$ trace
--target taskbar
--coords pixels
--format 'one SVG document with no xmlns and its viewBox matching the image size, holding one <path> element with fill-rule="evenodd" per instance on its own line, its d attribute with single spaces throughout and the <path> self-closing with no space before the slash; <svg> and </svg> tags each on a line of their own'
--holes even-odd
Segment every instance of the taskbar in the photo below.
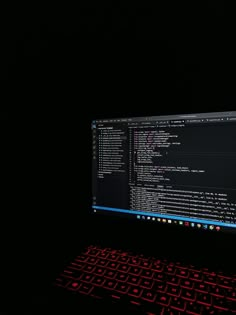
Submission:
<svg viewBox="0 0 236 315">
<path fill-rule="evenodd" d="M 176 225 L 201 229 L 213 231 L 227 230 L 236 233 L 236 223 L 233 223 L 213 220 L 187 217 L 182 216 L 165 214 L 161 213 L 144 211 L 136 210 L 131 210 L 115 208 L 95 205 L 93 205 L 92 208 L 94 213 L 99 212 L 104 212 L 112 214 L 128 215 L 139 220 L 151 221 L 165 224 Z"/>
</svg>

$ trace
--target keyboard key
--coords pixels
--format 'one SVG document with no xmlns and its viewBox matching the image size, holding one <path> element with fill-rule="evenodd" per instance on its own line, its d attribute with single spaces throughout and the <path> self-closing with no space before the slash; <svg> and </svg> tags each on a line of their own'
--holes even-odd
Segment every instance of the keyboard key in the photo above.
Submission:
<svg viewBox="0 0 236 315">
<path fill-rule="evenodd" d="M 115 278 L 115 277 L 117 273 L 117 271 L 111 270 L 105 270 L 104 276 L 107 278 L 111 278 L 111 279 Z"/>
<path fill-rule="evenodd" d="M 136 275 L 140 275 L 141 271 L 142 270 L 138 267 L 136 267 L 132 266 L 129 271 L 129 274 Z"/>
<path fill-rule="evenodd" d="M 126 264 L 120 264 L 118 268 L 118 270 L 124 272 L 128 272 L 130 268 L 130 266 Z"/>
<path fill-rule="evenodd" d="M 129 264 L 135 266 L 139 265 L 140 261 L 138 258 L 133 258 L 132 256 L 129 260 Z"/>
<path fill-rule="evenodd" d="M 153 277 L 154 273 L 150 270 L 148 270 L 144 269 L 143 271 L 142 269 L 141 276 L 149 279 L 151 279 Z"/>
<path fill-rule="evenodd" d="M 92 272 L 96 275 L 97 275 L 101 276 L 104 275 L 105 271 L 105 269 L 100 267 L 96 267 L 94 271 Z"/>
<path fill-rule="evenodd" d="M 133 285 L 138 285 L 141 279 L 138 277 L 134 276 L 130 276 L 127 282 Z"/>
<path fill-rule="evenodd" d="M 173 285 L 178 286 L 180 281 L 180 278 L 176 277 L 177 276 L 168 275 L 166 280 L 168 284 L 169 283 Z"/>
<path fill-rule="evenodd" d="M 88 257 L 87 261 L 85 261 L 91 264 L 96 264 L 97 260 L 95 257 Z"/>
<path fill-rule="evenodd" d="M 182 299 L 177 297 L 173 297 L 175 298 L 172 298 L 170 307 L 180 311 L 184 311 L 186 306 L 186 302 Z"/>
<path fill-rule="evenodd" d="M 162 272 L 164 268 L 164 265 L 160 263 L 154 263 L 151 265 L 151 269 L 156 272 Z"/>
<path fill-rule="evenodd" d="M 78 255 L 77 257 L 76 255 L 75 261 L 80 261 L 78 262 L 85 261 L 86 261 L 88 257 L 85 255 Z"/>
<path fill-rule="evenodd" d="M 202 278 L 202 274 L 198 272 L 190 272 L 189 279 L 192 280 L 196 281 L 201 282 L 203 277 Z"/>
<path fill-rule="evenodd" d="M 227 298 L 231 300 L 236 301 L 236 288 L 234 289 L 230 290 L 232 289 L 227 290 Z"/>
<path fill-rule="evenodd" d="M 221 287 L 215 286 L 214 286 L 210 288 L 210 292 L 211 294 L 219 297 L 223 297 L 223 296 L 227 295 L 226 289 Z"/>
<path fill-rule="evenodd" d="M 129 260 L 128 256 L 120 256 L 118 260 L 118 261 L 123 263 L 127 263 Z"/>
<path fill-rule="evenodd" d="M 175 266 L 172 266 L 166 265 L 164 269 L 164 272 L 169 275 L 174 275 L 176 271 L 177 270 L 173 267 Z"/>
<path fill-rule="evenodd" d="M 87 282 L 87 283 L 91 282 L 94 277 L 93 274 L 83 274 L 81 278 L 80 277 L 80 281 Z"/>
<path fill-rule="evenodd" d="M 164 281 L 166 277 L 163 273 L 154 273 L 153 279 L 159 281 Z"/>
<path fill-rule="evenodd" d="M 98 266 L 102 266 L 102 267 L 107 265 L 108 263 L 108 261 L 104 259 L 99 259 L 97 263 Z"/>
<path fill-rule="evenodd" d="M 98 255 L 100 251 L 96 249 L 92 249 L 88 251 L 88 255 L 93 256 L 97 256 Z"/>
<path fill-rule="evenodd" d="M 208 284 L 215 285 L 217 280 L 215 275 L 211 275 L 205 274 L 203 278 L 203 281 Z"/>
<path fill-rule="evenodd" d="M 212 303 L 215 308 L 226 311 L 227 310 L 229 309 L 227 301 L 225 298 L 217 297 L 214 296 L 212 299 L 213 299 Z"/>
<path fill-rule="evenodd" d="M 187 279 L 181 279 L 180 285 L 185 288 L 190 289 L 194 288 L 193 287 L 193 282 Z"/>
<path fill-rule="evenodd" d="M 142 279 L 139 285 L 144 288 L 149 289 L 151 289 L 153 285 L 153 281 L 150 279 Z"/>
<path fill-rule="evenodd" d="M 204 305 L 209 306 L 212 304 L 212 299 L 211 295 L 210 295 L 206 293 L 204 293 L 198 292 L 196 296 L 196 298 L 197 302 Z"/>
<path fill-rule="evenodd" d="M 168 287 L 167 285 L 167 291 L 166 291 L 169 295 L 179 297 L 181 292 L 181 288 L 179 287 L 169 285 Z"/>
<path fill-rule="evenodd" d="M 118 273 L 116 276 L 116 280 L 120 281 L 125 282 L 128 280 L 128 275 L 124 273 Z"/>
<path fill-rule="evenodd" d="M 147 260 L 143 260 L 140 262 L 140 266 L 144 268 L 150 268 L 151 264 L 151 262 Z"/>
<path fill-rule="evenodd" d="M 83 272 L 81 270 L 75 269 L 69 266 L 68 269 L 64 270 L 63 275 L 64 277 L 78 279 L 80 278 Z"/>
<path fill-rule="evenodd" d="M 232 289 L 236 284 L 236 283 L 233 279 L 224 277 L 219 277 L 217 283 L 218 281 L 218 285 L 224 288 Z"/>
<path fill-rule="evenodd" d="M 80 287 L 81 285 L 82 284 L 76 281 L 72 281 L 67 285 L 67 289 L 74 291 L 77 291 Z"/>
<path fill-rule="evenodd" d="M 105 279 L 102 277 L 95 276 L 92 281 L 93 284 L 96 285 L 100 286 L 104 284 L 103 283 L 105 282 Z"/>
<path fill-rule="evenodd" d="M 127 293 L 129 288 L 129 285 L 125 283 L 118 283 L 116 286 L 115 290 L 121 293 Z"/>
<path fill-rule="evenodd" d="M 157 282 L 155 281 L 153 286 L 153 290 L 160 293 L 164 293 L 166 290 L 167 285 L 166 284 L 165 282 Z"/>
<path fill-rule="evenodd" d="M 83 268 L 85 265 L 85 264 L 86 263 L 77 261 L 75 262 L 71 262 L 70 266 L 74 267 L 74 268 L 79 270 Z"/>
<path fill-rule="evenodd" d="M 116 286 L 116 281 L 110 279 L 106 279 L 108 280 L 105 280 L 104 285 L 103 283 L 104 288 L 110 289 L 114 289 Z"/>
<path fill-rule="evenodd" d="M 164 307 L 161 313 L 161 315 L 181 315 L 184 313 L 177 310 L 168 308 L 165 307 L 165 309 Z"/>
<path fill-rule="evenodd" d="M 183 278 L 188 278 L 189 276 L 189 271 L 186 269 L 182 269 L 178 268 L 176 272 L 176 276 Z"/>
<path fill-rule="evenodd" d="M 207 284 L 202 282 L 203 283 L 195 283 L 194 287 L 196 291 L 202 292 L 204 293 L 209 292 L 210 288 L 211 287 Z"/>
<path fill-rule="evenodd" d="M 117 262 L 109 261 L 107 265 L 107 267 L 115 270 L 115 268 L 116 270 L 119 265 Z"/>
<path fill-rule="evenodd" d="M 87 295 L 90 294 L 93 289 L 94 288 L 92 284 L 82 283 L 81 284 L 79 288 L 79 292 Z"/>
<path fill-rule="evenodd" d="M 95 268 L 96 267 L 92 265 L 88 265 L 84 267 L 83 270 L 84 271 L 88 272 L 92 272 Z"/>
<path fill-rule="evenodd" d="M 194 302 L 186 302 L 186 313 L 188 314 L 197 315 L 201 315 L 205 313 L 203 313 L 204 307 L 200 304 L 198 304 Z"/>
<path fill-rule="evenodd" d="M 119 256 L 115 254 L 109 254 L 107 257 L 107 259 L 114 261 L 116 261 L 117 260 Z"/>
<path fill-rule="evenodd" d="M 170 297 L 166 295 L 162 294 L 161 294 L 159 295 L 158 295 L 156 299 L 156 303 L 161 305 L 164 306 L 169 306 L 170 302 Z"/>
<path fill-rule="evenodd" d="M 141 296 L 143 289 L 140 288 L 136 286 L 133 287 L 133 286 L 129 288 L 128 293 L 129 295 L 137 298 Z"/>
<path fill-rule="evenodd" d="M 157 294 L 155 293 L 151 290 L 144 289 L 142 294 L 141 298 L 149 302 L 154 302 L 156 298 Z"/>
<path fill-rule="evenodd" d="M 181 297 L 186 300 L 191 301 L 195 301 L 196 297 L 196 294 L 194 290 L 182 288 L 182 290 Z"/>
</svg>

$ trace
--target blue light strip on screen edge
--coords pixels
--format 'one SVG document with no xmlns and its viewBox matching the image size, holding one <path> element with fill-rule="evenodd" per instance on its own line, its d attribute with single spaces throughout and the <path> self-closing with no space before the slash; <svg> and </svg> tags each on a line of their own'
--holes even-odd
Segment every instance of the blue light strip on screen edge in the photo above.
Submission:
<svg viewBox="0 0 236 315">
<path fill-rule="evenodd" d="M 108 207 L 93 205 L 92 207 L 93 209 L 117 212 L 131 214 L 140 215 L 144 215 L 152 217 L 157 217 L 169 219 L 179 220 L 191 222 L 198 223 L 213 225 L 229 227 L 236 228 L 236 224 L 230 223 L 226 223 L 218 221 L 212 221 L 200 219 L 193 219 L 180 216 L 169 215 L 157 214 L 157 213 L 132 210 L 121 209 Z"/>
</svg>

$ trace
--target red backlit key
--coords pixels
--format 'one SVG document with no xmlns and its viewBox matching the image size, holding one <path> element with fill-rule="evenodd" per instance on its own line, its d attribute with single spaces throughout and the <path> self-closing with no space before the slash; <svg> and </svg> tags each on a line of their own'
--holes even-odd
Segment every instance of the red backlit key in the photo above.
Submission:
<svg viewBox="0 0 236 315">
<path fill-rule="evenodd" d="M 76 281 L 74 281 L 70 282 L 67 286 L 67 289 L 74 291 L 78 290 L 81 285 L 80 283 Z"/>
<path fill-rule="evenodd" d="M 189 271 L 185 269 L 182 269 L 178 268 L 176 274 L 176 276 L 183 278 L 188 278 L 189 274 Z"/>
<path fill-rule="evenodd" d="M 236 301 L 236 288 L 232 290 L 230 288 L 227 292 L 227 298 L 231 300 Z"/>
<path fill-rule="evenodd" d="M 152 278 L 154 274 L 153 271 L 149 270 L 145 270 L 147 269 L 143 270 L 142 271 L 141 276 L 145 278 L 151 279 Z"/>
<path fill-rule="evenodd" d="M 81 283 L 80 287 L 79 288 L 79 292 L 84 294 L 88 294 L 86 295 L 90 294 L 93 288 L 93 285 L 85 283 Z"/>
<path fill-rule="evenodd" d="M 97 256 L 100 252 L 100 251 L 96 249 L 92 249 L 88 251 L 88 255 L 93 256 Z"/>
<path fill-rule="evenodd" d="M 173 285 L 178 286 L 180 281 L 180 278 L 175 276 L 169 275 L 167 277 L 167 283 L 169 283 Z"/>
<path fill-rule="evenodd" d="M 224 288 L 233 289 L 231 288 L 235 287 L 236 283 L 233 279 L 224 277 L 219 277 L 218 280 L 218 285 Z"/>
<path fill-rule="evenodd" d="M 190 274 L 189 279 L 192 280 L 201 282 L 202 280 L 202 274 L 198 272 L 190 272 Z"/>
<path fill-rule="evenodd" d="M 104 274 L 105 270 L 105 269 L 100 267 L 96 267 L 94 271 L 92 272 L 95 274 L 101 276 Z"/>
<path fill-rule="evenodd" d="M 140 266 L 146 268 L 150 268 L 151 264 L 151 262 L 149 261 L 143 260 L 140 262 Z"/>
<path fill-rule="evenodd" d="M 135 276 L 130 276 L 128 280 L 128 283 L 135 285 L 138 285 L 140 281 L 140 278 Z"/>
<path fill-rule="evenodd" d="M 161 295 L 161 294 L 157 296 L 156 303 L 161 305 L 164 306 L 168 306 L 170 303 L 170 297 L 166 295 Z"/>
<path fill-rule="evenodd" d="M 141 296 L 143 290 L 141 288 L 134 286 L 136 287 L 130 287 L 128 293 L 129 295 L 137 298 Z"/>
<path fill-rule="evenodd" d="M 117 273 L 116 271 L 110 270 L 106 270 L 105 272 L 105 276 L 106 278 L 110 278 L 113 279 Z"/>
<path fill-rule="evenodd" d="M 106 266 L 108 262 L 107 260 L 101 259 L 99 261 L 98 259 L 97 265 L 100 266 Z"/>
<path fill-rule="evenodd" d="M 118 268 L 118 270 L 124 272 L 128 272 L 130 268 L 131 267 L 125 264 L 120 264 Z"/>
<path fill-rule="evenodd" d="M 156 295 L 153 291 L 145 289 L 144 288 L 141 298 L 149 302 L 154 302 L 156 298 L 157 294 Z"/>
<path fill-rule="evenodd" d="M 167 288 L 167 293 L 172 296 L 176 296 L 176 297 L 180 296 L 181 289 L 179 288 L 181 287 L 173 286 L 169 285 Z"/>
<path fill-rule="evenodd" d="M 154 282 L 153 290 L 157 292 L 164 293 L 166 290 L 166 283 L 164 282 Z"/>
<path fill-rule="evenodd" d="M 195 283 L 195 286 L 194 287 L 196 291 L 202 292 L 204 293 L 209 292 L 210 288 L 211 287 L 207 284 L 202 282 L 203 283 Z"/>
<path fill-rule="evenodd" d="M 80 255 L 76 257 L 75 260 L 76 261 L 86 261 L 87 257 L 88 256 L 82 255 Z"/>
<path fill-rule="evenodd" d="M 125 293 L 123 294 L 127 293 L 128 289 L 129 289 L 129 285 L 125 283 L 118 283 L 116 286 L 115 290 L 121 293 Z"/>
<path fill-rule="evenodd" d="M 132 265 L 136 266 L 139 265 L 140 261 L 138 258 L 134 258 L 132 256 L 129 260 L 129 264 Z"/>
<path fill-rule="evenodd" d="M 109 261 L 109 264 L 108 262 L 107 267 L 115 270 L 115 268 L 116 270 L 119 264 L 117 262 Z"/>
<path fill-rule="evenodd" d="M 186 312 L 187 314 L 196 315 L 200 315 L 204 314 L 203 312 L 204 308 L 203 305 L 195 303 L 196 302 L 186 302 Z"/>
<path fill-rule="evenodd" d="M 182 311 L 184 311 L 186 306 L 186 302 L 182 299 L 177 297 L 173 297 L 175 298 L 172 298 L 170 307 L 177 310 Z"/>
<path fill-rule="evenodd" d="M 209 306 L 212 304 L 212 299 L 211 295 L 204 293 L 198 292 L 196 298 L 197 302 L 204 305 Z"/>
<path fill-rule="evenodd" d="M 92 283 L 99 286 L 104 285 L 102 284 L 106 281 L 105 280 L 104 278 L 95 276 L 92 281 Z"/>
<path fill-rule="evenodd" d="M 129 274 L 135 275 L 139 275 L 141 273 L 141 269 L 138 267 L 136 267 L 132 266 L 129 271 Z"/>
<path fill-rule="evenodd" d="M 120 262 L 127 263 L 129 259 L 127 256 L 120 256 L 118 260 Z"/>
<path fill-rule="evenodd" d="M 116 276 L 116 280 L 124 282 L 127 281 L 128 277 L 128 275 L 124 273 L 118 273 Z"/>
<path fill-rule="evenodd" d="M 87 282 L 87 283 L 91 282 L 91 280 L 95 277 L 91 274 L 83 274 L 81 278 L 80 277 L 80 281 Z"/>
<path fill-rule="evenodd" d="M 92 264 L 96 264 L 97 260 L 95 257 L 88 257 L 87 261 L 85 262 Z"/>
<path fill-rule="evenodd" d="M 118 255 L 114 254 L 109 254 L 107 257 L 107 259 L 115 261 L 118 259 Z"/>
<path fill-rule="evenodd" d="M 116 285 L 116 281 L 109 279 L 107 279 L 104 283 L 104 288 L 110 289 L 114 289 Z"/>
<path fill-rule="evenodd" d="M 97 257 L 101 258 L 105 258 L 109 255 L 108 254 L 107 252 L 100 252 L 97 256 Z"/>
<path fill-rule="evenodd" d="M 150 279 L 142 279 L 140 283 L 140 286 L 147 289 L 151 289 L 153 285 L 153 281 Z"/>
<path fill-rule="evenodd" d="M 227 300 L 223 298 L 217 297 L 213 297 L 213 299 L 212 297 L 213 301 L 212 303 L 214 307 L 220 310 L 228 311 L 229 309 L 229 308 L 227 304 Z"/>
<path fill-rule="evenodd" d="M 183 288 L 182 290 L 181 297 L 186 300 L 191 301 L 195 301 L 196 297 L 196 293 L 192 290 L 187 289 Z"/>
<path fill-rule="evenodd" d="M 96 268 L 92 265 L 88 265 L 84 267 L 83 271 L 90 272 L 91 272 Z"/>
<path fill-rule="evenodd" d="M 180 285 L 185 288 L 192 289 L 193 287 L 193 282 L 189 280 L 185 279 L 181 279 Z"/>
</svg>

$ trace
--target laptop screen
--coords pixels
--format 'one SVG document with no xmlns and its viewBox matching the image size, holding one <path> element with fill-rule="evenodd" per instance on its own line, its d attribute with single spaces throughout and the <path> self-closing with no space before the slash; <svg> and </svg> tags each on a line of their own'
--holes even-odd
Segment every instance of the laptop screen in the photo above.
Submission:
<svg viewBox="0 0 236 315">
<path fill-rule="evenodd" d="M 211 231 L 227 231 L 236 233 L 236 111 L 230 112 L 218 112 L 159 116 L 101 119 L 92 121 L 92 210 L 94 214 L 102 213 L 108 215 L 129 217 L 139 220 L 152 221 L 160 224 L 184 226 L 190 229 L 203 229 Z"/>
</svg>

